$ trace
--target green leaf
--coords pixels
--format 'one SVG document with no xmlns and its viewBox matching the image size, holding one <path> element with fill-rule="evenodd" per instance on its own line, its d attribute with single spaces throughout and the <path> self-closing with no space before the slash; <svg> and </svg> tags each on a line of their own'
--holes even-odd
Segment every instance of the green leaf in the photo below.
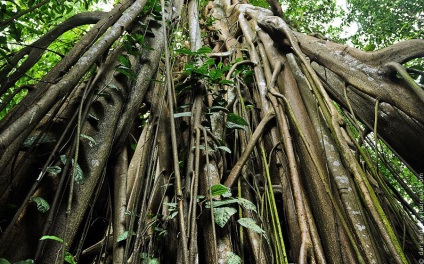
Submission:
<svg viewBox="0 0 424 264">
<path fill-rule="evenodd" d="M 176 215 L 177 217 L 178 211 L 172 211 L 172 213 L 166 217 L 166 220 L 170 220 L 175 218 Z"/>
<path fill-rule="evenodd" d="M 244 227 L 249 229 L 250 230 L 257 233 L 264 234 L 265 231 L 259 226 L 256 223 L 252 218 L 240 218 L 237 222 Z"/>
<path fill-rule="evenodd" d="M 245 129 L 245 125 L 246 127 L 248 124 L 243 118 L 233 113 L 229 113 L 228 115 L 227 113 L 227 128 L 234 129 Z"/>
<path fill-rule="evenodd" d="M 201 66 L 203 67 L 193 69 L 193 72 L 197 74 L 202 75 L 202 76 L 207 75 L 209 70 L 208 69 L 205 65 L 205 67 Z"/>
<path fill-rule="evenodd" d="M 74 257 L 70 252 L 66 252 L 65 255 L 65 262 L 72 264 L 77 264 L 77 262 L 76 262 Z"/>
<path fill-rule="evenodd" d="M 228 147 L 224 146 L 218 146 L 217 149 L 221 149 L 230 154 L 232 153 L 230 149 Z"/>
<path fill-rule="evenodd" d="M 1 258 L 0 259 L 0 264 L 11 264 L 7 259 Z"/>
<path fill-rule="evenodd" d="M 85 179 L 84 174 L 79 164 L 77 162 L 76 167 L 74 173 L 74 179 L 76 183 L 82 183 L 84 180 Z M 61 155 L 60 158 L 63 164 L 66 164 L 67 159 L 66 155 Z M 72 158 L 72 165 L 74 164 L 74 160 Z"/>
<path fill-rule="evenodd" d="M 160 262 L 157 258 L 153 258 L 149 257 L 145 259 L 142 261 L 142 264 L 160 264 Z"/>
<path fill-rule="evenodd" d="M 249 210 L 256 212 L 256 206 L 250 201 L 246 199 L 239 197 L 237 199 L 238 203 L 246 209 Z"/>
<path fill-rule="evenodd" d="M 214 208 L 214 211 L 213 209 L 214 215 L 215 223 L 222 228 L 222 226 L 223 228 L 233 214 L 234 215 L 237 211 L 235 208 L 229 207 L 222 207 L 218 208 Z"/>
<path fill-rule="evenodd" d="M 84 138 L 90 141 L 89 142 L 90 147 L 92 147 L 97 144 L 95 140 L 91 137 L 84 134 L 80 134 L 80 137 Z"/>
<path fill-rule="evenodd" d="M 243 78 L 245 83 L 254 83 L 255 81 L 253 76 L 253 72 L 250 70 L 246 70 L 244 75 Z"/>
<path fill-rule="evenodd" d="M 110 82 L 107 86 L 108 88 L 113 89 L 119 91 L 119 89 L 115 84 L 111 83 Z"/>
<path fill-rule="evenodd" d="M 222 84 L 231 86 L 235 84 L 234 83 L 233 81 L 224 79 L 225 80 L 220 80 L 219 83 Z"/>
<path fill-rule="evenodd" d="M 230 122 L 240 125 L 247 126 L 248 124 L 243 118 L 233 113 L 229 113 L 227 116 L 227 121 Z"/>
<path fill-rule="evenodd" d="M 375 44 L 369 44 L 365 46 L 364 50 L 367 51 L 371 51 L 375 50 L 376 46 Z"/>
<path fill-rule="evenodd" d="M 169 207 L 169 210 L 176 210 L 177 207 L 177 203 L 172 203 L 164 202 L 163 205 L 165 205 Z"/>
<path fill-rule="evenodd" d="M 216 201 L 212 201 L 213 207 L 216 208 L 214 207 L 219 207 L 225 205 L 231 204 L 238 203 L 238 200 L 233 198 L 229 199 L 228 199 Z M 207 202 L 205 206 L 206 208 L 210 208 L 211 206 L 210 207 L 210 202 Z"/>
<path fill-rule="evenodd" d="M 182 112 L 180 113 L 176 113 L 174 114 L 174 118 L 187 117 L 191 117 L 192 115 L 192 113 L 190 112 Z"/>
<path fill-rule="evenodd" d="M 220 112 L 218 111 L 228 112 L 228 109 L 226 107 L 222 106 L 218 106 L 220 105 L 216 106 L 213 106 L 209 108 L 209 111 L 212 112 Z"/>
<path fill-rule="evenodd" d="M 184 68 L 187 74 L 192 73 L 190 72 L 196 69 L 196 67 L 191 63 L 187 63 Z"/>
<path fill-rule="evenodd" d="M 60 158 L 63 164 L 66 165 L 67 158 L 66 155 L 61 155 Z"/>
<path fill-rule="evenodd" d="M 39 239 L 42 240 L 52 240 L 62 243 L 64 242 L 63 239 L 60 238 L 56 236 L 43 236 Z"/>
<path fill-rule="evenodd" d="M 131 68 L 131 63 L 127 57 L 122 55 L 119 55 L 118 58 L 122 65 L 128 68 Z"/>
<path fill-rule="evenodd" d="M 241 263 L 241 258 L 239 256 L 232 252 L 227 252 L 226 257 L 226 264 L 241 264 L 242 262 Z"/>
<path fill-rule="evenodd" d="M 38 135 L 31 135 L 24 141 L 23 146 L 27 148 L 31 147 L 38 137 Z M 55 138 L 51 136 L 45 135 L 43 135 L 39 140 L 37 143 L 37 144 L 50 143 L 56 142 Z"/>
<path fill-rule="evenodd" d="M 129 78 L 129 79 L 134 80 L 136 79 L 134 74 L 132 70 L 130 68 L 123 66 L 119 66 L 115 69 L 119 72 L 123 74 Z"/>
<path fill-rule="evenodd" d="M 129 235 L 129 233 L 130 232 L 126 231 L 117 237 L 117 241 L 118 243 L 127 239 Z M 131 233 L 131 235 L 135 235 L 136 234 L 133 230 Z"/>
<path fill-rule="evenodd" d="M 231 196 L 231 192 L 230 188 L 227 187 L 221 184 L 219 184 L 211 186 L 211 194 L 212 196 L 223 195 L 225 197 L 230 197 Z M 229 196 L 228 195 L 229 192 Z"/>
<path fill-rule="evenodd" d="M 61 167 L 57 166 L 49 166 L 51 167 L 47 167 L 46 171 L 51 174 L 56 175 L 62 172 L 60 171 L 62 170 Z"/>
<path fill-rule="evenodd" d="M 199 54 L 211 53 L 212 51 L 213 50 L 209 47 L 202 47 L 198 49 L 196 53 Z"/>
<path fill-rule="evenodd" d="M 209 75 L 212 80 L 216 80 L 221 78 L 223 75 L 222 71 L 220 70 L 212 69 L 209 73 Z"/>
<path fill-rule="evenodd" d="M 215 65 L 215 60 L 211 58 L 207 60 L 204 62 L 204 65 L 210 66 Z"/>
<path fill-rule="evenodd" d="M 75 182 L 80 184 L 81 183 L 85 180 L 85 177 L 83 172 L 80 166 L 78 165 L 80 164 L 76 164 L 76 166 L 74 174 L 74 178 Z"/>
<path fill-rule="evenodd" d="M 37 205 L 37 209 L 38 211 L 43 213 L 47 212 L 50 208 L 50 207 L 47 201 L 44 199 L 40 197 L 35 197 L 31 198 L 32 203 L 33 202 Z"/>
<path fill-rule="evenodd" d="M 187 55 L 194 55 L 195 53 L 190 50 L 186 48 L 182 48 L 184 49 L 178 49 L 174 51 L 177 53 Z"/>
<path fill-rule="evenodd" d="M 207 150 L 206 149 L 204 145 L 199 145 L 199 149 L 203 150 Z M 208 146 L 207 152 L 208 150 L 208 152 L 212 152 L 215 150 L 213 149 L 212 148 Z M 196 146 L 193 146 L 192 149 L 196 149 Z"/>
<path fill-rule="evenodd" d="M 142 262 L 140 263 L 145 264 L 158 264 L 160 263 L 159 260 L 152 255 L 147 253 L 148 252 L 142 252 L 141 254 L 140 252 L 140 256 L 142 260 Z"/>
</svg>

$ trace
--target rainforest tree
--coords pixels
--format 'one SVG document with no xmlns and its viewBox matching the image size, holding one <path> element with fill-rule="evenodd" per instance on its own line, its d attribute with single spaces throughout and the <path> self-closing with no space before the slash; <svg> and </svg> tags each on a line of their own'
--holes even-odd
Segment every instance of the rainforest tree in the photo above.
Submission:
<svg viewBox="0 0 424 264">
<path fill-rule="evenodd" d="M 324 27 L 306 15 L 329 11 L 332 16 L 338 13 L 335 4 L 298 5 L 304 9 L 283 13 L 278 2 L 268 1 L 272 11 L 243 2 L 220 0 L 214 2 L 133 0 L 118 1 L 110 12 L 87 10 L 95 1 L 82 2 L 30 1 L 1 2 L 2 18 L 0 80 L 1 111 L 0 130 L 0 257 L 5 261 L 34 260 L 38 263 L 90 263 L 94 261 L 113 263 L 382 263 L 414 263 L 422 257 L 422 178 L 424 170 L 424 91 L 418 80 L 423 78 L 422 64 L 414 59 L 424 56 L 424 40 L 408 39 L 376 51 L 364 51 L 334 42 L 314 31 Z"/>
</svg>

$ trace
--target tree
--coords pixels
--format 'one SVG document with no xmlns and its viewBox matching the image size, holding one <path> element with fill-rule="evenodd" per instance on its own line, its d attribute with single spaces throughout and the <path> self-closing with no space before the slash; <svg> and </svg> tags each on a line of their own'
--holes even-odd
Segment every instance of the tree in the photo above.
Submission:
<svg viewBox="0 0 424 264">
<path fill-rule="evenodd" d="M 423 25 L 424 21 L 421 15 L 424 11 L 424 5 L 413 1 L 393 1 L 389 2 L 376 0 L 371 1 L 353 0 L 348 0 L 348 5 L 350 11 L 346 18 L 345 23 L 357 22 L 359 27 L 357 32 L 351 39 L 356 45 L 364 42 L 368 44 L 368 49 L 371 50 L 388 46 L 401 39 L 423 39 Z M 391 14 L 389 17 L 387 14 Z"/>
<path fill-rule="evenodd" d="M 2 49 L 3 62 L 0 69 L 2 105 L 8 114 L 0 121 L 0 198 L 1 218 L 0 256 L 12 261 L 33 259 L 38 263 L 103 261 L 117 263 L 128 261 L 132 263 L 195 263 L 196 259 L 203 263 L 289 263 L 412 263 L 421 257 L 421 214 L 423 158 L 424 99 L 422 87 L 410 77 L 404 63 L 424 55 L 424 40 L 407 40 L 378 51 L 366 52 L 293 30 L 285 21 L 267 9 L 223 0 L 201 6 L 201 13 L 196 1 L 155 2 L 123 0 L 108 13 L 88 12 L 72 16 L 17 53 Z M 18 81 L 29 76 L 37 61 L 50 51 L 50 46 L 66 29 L 89 24 L 86 33 L 32 86 Z M 11 109 L 5 107 L 22 88 L 29 93 Z M 401 164 L 381 152 L 383 141 L 406 165 Z M 399 174 L 406 166 L 411 170 L 410 179 Z M 364 147 L 371 145 L 376 150 L 373 158 Z M 389 170 L 397 186 L 384 176 Z M 0 25 L 14 25 L 12 19 Z"/>
</svg>

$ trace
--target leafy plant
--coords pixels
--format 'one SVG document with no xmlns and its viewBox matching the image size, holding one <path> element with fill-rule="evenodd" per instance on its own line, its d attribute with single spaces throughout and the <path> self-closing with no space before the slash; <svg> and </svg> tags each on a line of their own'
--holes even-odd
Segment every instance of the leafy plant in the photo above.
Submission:
<svg viewBox="0 0 424 264">
<path fill-rule="evenodd" d="M 178 213 L 177 204 L 178 203 L 166 203 L 165 201 L 164 205 L 167 206 L 168 206 L 168 208 L 170 215 L 167 216 L 167 220 L 173 219 Z"/>
<path fill-rule="evenodd" d="M 229 113 L 227 116 L 227 128 L 234 129 L 245 129 L 245 126 L 248 126 L 248 123 L 241 117 L 233 113 Z"/>
<path fill-rule="evenodd" d="M 97 144 L 97 143 L 93 138 L 89 136 L 84 134 L 80 134 L 80 137 L 88 140 L 89 142 L 89 144 L 91 147 Z"/>
<path fill-rule="evenodd" d="M 140 255 L 140 256 L 142 260 L 141 264 L 160 264 L 160 262 L 158 258 L 156 258 L 152 255 L 148 253 L 144 252 L 143 251 Z"/>
<path fill-rule="evenodd" d="M 226 264 L 241 264 L 242 262 L 241 258 L 239 256 L 232 252 L 227 252 L 226 259 Z"/>
<path fill-rule="evenodd" d="M 43 213 L 47 212 L 50 208 L 50 207 L 47 201 L 41 197 L 33 197 L 32 199 L 31 197 L 31 202 L 34 202 L 36 204 L 37 208 L 38 211 Z"/>
<path fill-rule="evenodd" d="M 77 261 L 76 263 L 75 258 L 70 252 L 66 251 L 65 254 L 64 258 L 65 262 L 72 264 L 77 264 Z M 52 240 L 60 243 L 64 243 L 64 240 L 62 238 L 55 236 L 47 235 L 42 237 L 41 236 L 40 240 Z"/>
<path fill-rule="evenodd" d="M 46 169 L 48 173 L 55 175 L 59 174 L 62 170 L 61 167 L 57 166 L 48 166 L 50 167 L 46 167 L 48 168 Z"/>
<path fill-rule="evenodd" d="M 123 231 L 125 232 L 121 234 L 117 237 L 116 242 L 118 242 L 118 243 L 125 240 L 129 237 L 129 234 L 133 235 L 137 235 L 136 234 L 134 231 L 128 232 L 130 231 Z"/>
<path fill-rule="evenodd" d="M 254 220 L 250 218 L 240 218 L 237 222 L 244 227 L 247 228 L 252 231 L 258 233 L 263 234 L 265 237 L 265 232 L 262 228 L 258 226 Z"/>
<path fill-rule="evenodd" d="M 230 207 L 225 205 L 233 204 L 237 204 L 243 207 L 244 209 L 249 210 L 256 212 L 256 206 L 250 201 L 246 199 L 239 197 L 232 197 L 231 190 L 227 187 L 221 184 L 211 186 L 211 196 L 220 196 L 224 199 L 220 200 L 215 200 L 206 202 L 206 208 L 210 208 L 213 207 L 213 211 L 215 223 L 222 228 L 228 221 L 237 211 L 234 207 Z M 265 235 L 265 231 L 259 227 L 253 219 L 249 218 L 240 218 L 237 222 L 244 227 L 249 229 L 256 233 L 260 233 Z"/>
<path fill-rule="evenodd" d="M 120 54 L 118 58 L 121 63 L 118 67 L 117 65 L 116 71 L 117 71 L 121 73 L 127 77 L 132 80 L 136 80 L 136 76 L 131 67 L 131 65 L 130 61 L 128 57 Z"/>
<path fill-rule="evenodd" d="M 76 167 L 74 172 L 74 176 L 75 182 L 81 184 L 84 180 L 85 179 L 84 174 L 79 164 L 77 162 Z M 61 155 L 60 158 L 63 164 L 66 164 L 67 159 L 65 155 Z M 72 164 L 74 164 L 74 160 L 72 158 Z"/>
</svg>

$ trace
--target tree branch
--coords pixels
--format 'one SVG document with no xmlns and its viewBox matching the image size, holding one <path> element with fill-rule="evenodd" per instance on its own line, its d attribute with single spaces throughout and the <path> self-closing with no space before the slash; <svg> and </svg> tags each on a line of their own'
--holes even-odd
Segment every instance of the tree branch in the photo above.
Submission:
<svg viewBox="0 0 424 264">
<path fill-rule="evenodd" d="M 399 42 L 391 46 L 377 51 L 371 52 L 363 52 L 365 61 L 372 65 L 383 65 L 389 62 L 396 62 L 402 64 L 416 58 L 423 57 L 424 55 L 424 40 L 420 39 L 412 39 Z"/>
<path fill-rule="evenodd" d="M 14 57 L 10 59 L 9 64 L 0 73 L 0 79 L 2 79 L 0 83 L 0 94 L 4 93 L 9 88 L 14 85 L 16 81 L 24 75 L 40 58 L 49 45 L 61 35 L 69 30 L 82 25 L 97 23 L 103 16 L 105 12 L 96 11 L 94 12 L 89 12 L 77 14 L 71 17 L 67 20 L 63 22 L 47 33 L 38 40 L 19 51 Z M 25 55 L 29 56 L 16 70 L 11 76 L 6 77 Z"/>
<path fill-rule="evenodd" d="M 50 1 L 51 0 L 46 0 L 26 10 L 11 17 L 10 18 L 0 22 L 0 28 L 1 28 L 18 18 L 19 18 L 24 15 L 42 6 Z"/>
<path fill-rule="evenodd" d="M 254 147 L 260 138 L 263 133 L 266 126 L 268 122 L 274 118 L 274 112 L 268 112 L 268 113 L 261 121 L 252 135 L 245 149 L 231 171 L 224 184 L 226 186 L 230 188 L 234 183 L 237 179 L 243 167 Z"/>
</svg>

